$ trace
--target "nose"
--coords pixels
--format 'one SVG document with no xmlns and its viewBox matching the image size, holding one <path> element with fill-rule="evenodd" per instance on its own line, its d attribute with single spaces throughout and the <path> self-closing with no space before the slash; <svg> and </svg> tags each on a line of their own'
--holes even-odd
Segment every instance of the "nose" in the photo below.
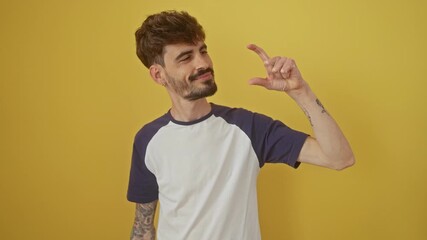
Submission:
<svg viewBox="0 0 427 240">
<path fill-rule="evenodd" d="M 210 67 L 211 61 L 208 55 L 206 54 L 197 54 L 195 61 L 195 69 L 200 70 L 205 69 L 209 67 Z"/>
</svg>

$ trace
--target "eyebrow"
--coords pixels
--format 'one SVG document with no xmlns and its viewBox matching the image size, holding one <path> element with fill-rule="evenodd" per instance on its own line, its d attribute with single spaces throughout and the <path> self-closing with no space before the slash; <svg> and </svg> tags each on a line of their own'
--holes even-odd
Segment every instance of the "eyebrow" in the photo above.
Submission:
<svg viewBox="0 0 427 240">
<path fill-rule="evenodd" d="M 175 59 L 177 61 L 182 57 L 193 52 L 193 50 L 187 50 L 189 51 L 185 51 L 179 54 Z M 203 44 L 199 49 L 199 51 L 203 49 L 207 49 L 207 45 L 205 44 Z"/>
<path fill-rule="evenodd" d="M 185 51 L 179 54 L 175 59 L 177 61 L 184 56 L 193 52 L 193 50 L 187 50 L 189 51 Z"/>
</svg>

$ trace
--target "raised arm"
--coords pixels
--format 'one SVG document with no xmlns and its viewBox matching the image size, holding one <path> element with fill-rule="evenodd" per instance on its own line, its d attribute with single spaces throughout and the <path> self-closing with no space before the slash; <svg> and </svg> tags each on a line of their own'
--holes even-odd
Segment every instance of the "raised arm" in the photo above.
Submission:
<svg viewBox="0 0 427 240">
<path fill-rule="evenodd" d="M 136 209 L 135 218 L 132 230 L 130 240 L 154 240 L 155 236 L 154 217 L 157 204 L 157 200 L 155 201 L 141 204 L 139 203 L 136 204 Z"/>
<path fill-rule="evenodd" d="M 309 120 L 316 138 L 308 137 L 302 148 L 298 161 L 325 167 L 337 170 L 341 170 L 353 165 L 355 161 L 350 145 L 344 135 L 335 121 L 326 110 L 314 93 L 310 91 L 307 95 L 296 100 L 298 104 L 304 112 Z"/>
<path fill-rule="evenodd" d="M 336 122 L 330 115 L 310 88 L 303 78 L 294 60 L 286 57 L 276 57 L 270 58 L 263 49 L 251 43 L 247 48 L 258 54 L 263 62 L 268 75 L 264 78 L 259 77 L 250 79 L 249 84 L 262 86 L 270 90 L 284 91 L 292 98 L 294 99 L 304 112 L 309 120 L 316 138 L 308 137 L 302 148 L 298 161 L 308 163 L 333 169 L 340 170 L 353 165 L 355 161 L 350 145 Z"/>
</svg>

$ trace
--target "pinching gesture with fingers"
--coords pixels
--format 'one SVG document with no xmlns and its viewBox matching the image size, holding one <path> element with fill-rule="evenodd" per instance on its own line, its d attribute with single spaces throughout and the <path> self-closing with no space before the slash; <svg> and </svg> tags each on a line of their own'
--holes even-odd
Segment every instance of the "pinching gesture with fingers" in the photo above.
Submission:
<svg viewBox="0 0 427 240">
<path fill-rule="evenodd" d="M 314 132 L 316 138 L 308 137 L 301 151 L 298 161 L 326 167 L 334 169 L 342 169 L 352 165 L 354 162 L 354 157 L 350 145 L 335 121 L 329 114 L 309 86 L 302 76 L 294 60 L 290 58 L 279 56 L 270 58 L 266 52 L 260 47 L 254 44 L 249 44 L 247 48 L 255 52 L 260 57 L 264 64 L 267 75 L 266 77 L 256 77 L 249 80 L 249 84 L 262 86 L 270 90 L 284 91 L 293 98 L 306 115 L 309 120 Z"/>
<path fill-rule="evenodd" d="M 249 80 L 249 84 L 262 86 L 270 90 L 284 91 L 288 93 L 291 97 L 297 95 L 306 88 L 308 88 L 308 86 L 304 80 L 295 62 L 293 59 L 281 56 L 278 56 L 270 58 L 266 52 L 260 47 L 254 44 L 249 44 L 247 48 L 255 52 L 260 57 L 264 64 L 267 74 L 267 76 L 263 78 L 259 77 L 256 77 Z"/>
</svg>

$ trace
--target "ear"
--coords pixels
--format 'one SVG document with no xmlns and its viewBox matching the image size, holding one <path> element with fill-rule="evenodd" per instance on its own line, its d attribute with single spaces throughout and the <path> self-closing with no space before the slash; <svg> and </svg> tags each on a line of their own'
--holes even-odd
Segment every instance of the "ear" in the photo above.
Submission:
<svg viewBox="0 0 427 240">
<path fill-rule="evenodd" d="M 150 75 L 155 82 L 160 85 L 165 86 L 166 82 L 163 72 L 164 70 L 162 66 L 158 64 L 152 64 L 149 69 Z"/>
</svg>

